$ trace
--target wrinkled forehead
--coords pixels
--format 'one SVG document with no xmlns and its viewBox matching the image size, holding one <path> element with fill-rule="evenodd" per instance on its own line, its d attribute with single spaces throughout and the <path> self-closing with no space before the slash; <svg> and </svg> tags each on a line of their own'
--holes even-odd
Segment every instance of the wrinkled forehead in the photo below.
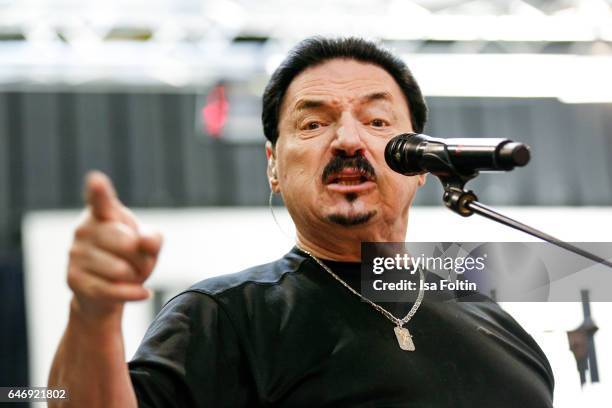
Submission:
<svg viewBox="0 0 612 408">
<path fill-rule="evenodd" d="M 375 64 L 357 61 L 352 59 L 332 59 L 321 64 L 308 68 L 295 77 L 287 89 L 281 105 L 279 120 L 283 120 L 302 107 L 305 101 L 314 100 L 323 100 L 331 104 L 338 103 L 353 103 L 357 101 L 367 99 L 367 95 L 378 94 L 388 95 L 388 101 L 393 104 L 399 104 L 398 108 L 408 109 L 406 100 L 398 84 L 386 70 Z"/>
</svg>

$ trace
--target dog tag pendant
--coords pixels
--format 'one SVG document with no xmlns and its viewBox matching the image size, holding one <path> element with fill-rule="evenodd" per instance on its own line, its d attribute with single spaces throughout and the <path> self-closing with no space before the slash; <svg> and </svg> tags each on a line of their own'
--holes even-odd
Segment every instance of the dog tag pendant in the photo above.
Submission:
<svg viewBox="0 0 612 408">
<path fill-rule="evenodd" d="M 407 328 L 399 326 L 394 327 L 394 331 L 398 341 L 399 346 L 402 350 L 409 351 L 415 351 L 415 346 L 412 340 L 412 337 L 409 332 Z"/>
</svg>

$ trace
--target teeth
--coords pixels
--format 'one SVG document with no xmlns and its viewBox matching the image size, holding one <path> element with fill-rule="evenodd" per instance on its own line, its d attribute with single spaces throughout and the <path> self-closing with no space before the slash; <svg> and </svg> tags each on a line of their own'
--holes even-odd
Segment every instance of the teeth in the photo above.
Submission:
<svg viewBox="0 0 612 408">
<path fill-rule="evenodd" d="M 356 185 L 361 184 L 361 181 L 359 180 L 352 180 L 350 181 L 346 180 L 342 180 L 338 182 L 338 184 L 345 185 Z"/>
</svg>

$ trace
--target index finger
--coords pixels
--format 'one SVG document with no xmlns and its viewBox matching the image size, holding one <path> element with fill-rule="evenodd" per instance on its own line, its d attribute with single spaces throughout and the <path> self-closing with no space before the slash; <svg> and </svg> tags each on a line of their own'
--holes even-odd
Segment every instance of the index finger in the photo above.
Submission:
<svg viewBox="0 0 612 408">
<path fill-rule="evenodd" d="M 104 173 L 97 171 L 89 172 L 86 178 L 85 189 L 85 198 L 87 203 L 90 207 L 93 215 L 96 219 L 103 221 L 116 220 L 120 219 L 120 204 L 111 181 Z"/>
</svg>

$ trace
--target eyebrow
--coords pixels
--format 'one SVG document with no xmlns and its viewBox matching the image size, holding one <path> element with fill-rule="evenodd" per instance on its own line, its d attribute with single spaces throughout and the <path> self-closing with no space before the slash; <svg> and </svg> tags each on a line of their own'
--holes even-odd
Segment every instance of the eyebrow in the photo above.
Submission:
<svg viewBox="0 0 612 408">
<path fill-rule="evenodd" d="M 295 106 L 295 111 L 300 111 L 319 108 L 324 106 L 327 104 L 322 100 L 311 100 L 303 99 L 299 101 L 298 101 Z"/>
<path fill-rule="evenodd" d="M 387 101 L 391 102 L 393 99 L 390 93 L 386 92 L 373 92 L 375 93 L 368 94 L 360 98 L 362 102 L 367 103 L 380 100 Z"/>
<path fill-rule="evenodd" d="M 327 105 L 326 101 L 321 100 L 309 99 L 302 99 L 296 103 L 295 108 L 297 112 L 306 110 L 311 109 L 315 109 L 323 107 Z M 392 98 L 391 94 L 387 92 L 376 92 L 365 95 L 359 98 L 362 103 L 367 103 L 379 100 L 387 101 L 391 102 Z"/>
</svg>

